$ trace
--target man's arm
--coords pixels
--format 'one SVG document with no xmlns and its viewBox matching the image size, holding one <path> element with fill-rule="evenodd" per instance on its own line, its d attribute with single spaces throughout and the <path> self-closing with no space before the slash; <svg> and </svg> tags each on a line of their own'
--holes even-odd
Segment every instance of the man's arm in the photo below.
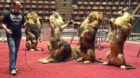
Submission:
<svg viewBox="0 0 140 78">
<path fill-rule="evenodd" d="M 9 14 L 7 12 L 4 16 L 2 22 L 4 23 L 1 25 L 1 29 L 2 28 L 7 32 L 5 33 L 12 34 L 12 31 L 11 30 L 7 28 L 6 24 L 7 24 L 9 20 L 8 17 L 9 19 Z"/>
<path fill-rule="evenodd" d="M 4 24 L 3 23 L 1 27 L 9 34 L 12 34 L 12 32 L 9 28 L 8 30 L 7 26 Z"/>
</svg>

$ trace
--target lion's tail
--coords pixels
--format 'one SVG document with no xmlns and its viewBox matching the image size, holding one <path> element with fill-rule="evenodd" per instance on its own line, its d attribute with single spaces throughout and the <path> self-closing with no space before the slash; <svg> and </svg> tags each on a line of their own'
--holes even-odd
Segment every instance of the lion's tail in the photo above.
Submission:
<svg viewBox="0 0 140 78">
<path fill-rule="evenodd" d="M 127 64 L 125 65 L 129 67 L 125 68 L 128 70 L 131 69 L 135 69 L 137 67 L 135 65 L 131 64 Z"/>
<path fill-rule="evenodd" d="M 103 61 L 102 58 L 96 58 L 96 61 L 99 62 L 104 63 L 104 59 Z"/>
</svg>

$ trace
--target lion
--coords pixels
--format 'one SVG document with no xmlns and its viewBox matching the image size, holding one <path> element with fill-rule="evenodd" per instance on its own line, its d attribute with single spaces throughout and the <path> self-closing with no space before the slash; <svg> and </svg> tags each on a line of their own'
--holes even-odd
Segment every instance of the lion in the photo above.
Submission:
<svg viewBox="0 0 140 78">
<path fill-rule="evenodd" d="M 95 36 L 100 24 L 101 24 L 103 16 L 102 17 L 102 13 L 98 12 L 91 12 L 87 18 L 82 22 L 80 27 L 79 30 L 80 42 L 79 40 L 80 46 L 80 54 L 81 58 L 77 60 L 80 61 L 84 61 L 85 64 L 90 63 L 96 61 L 104 62 L 100 59 L 97 59 L 95 56 L 95 44 L 94 46 L 95 42 Z"/>
<path fill-rule="evenodd" d="M 72 60 L 80 58 L 79 54 L 80 50 L 78 46 L 72 46 L 68 43 L 58 38 L 59 39 L 53 39 L 49 42 L 48 47 L 49 52 L 50 50 L 50 55 L 48 57 L 41 59 L 37 60 L 41 63 L 46 64 L 54 62 L 62 62 Z"/>
<path fill-rule="evenodd" d="M 129 14 L 127 10 L 127 8 L 123 9 L 123 10 L 118 12 L 118 13 L 120 16 L 115 19 L 116 18 L 111 18 L 110 23 L 109 32 L 108 36 L 109 36 L 110 47 L 110 51 L 106 53 L 106 57 L 108 61 L 109 62 L 105 62 L 102 64 L 109 64 L 113 65 L 120 66 L 120 68 L 125 69 L 127 65 L 128 66 L 131 66 L 132 68 L 136 68 L 134 65 L 126 64 L 124 55 L 123 50 L 124 44 L 131 31 L 132 25 L 133 20 L 134 22 L 134 17 Z"/>
<path fill-rule="evenodd" d="M 54 12 L 49 18 L 48 20 L 48 18 L 46 19 L 49 24 L 49 25 L 51 28 L 51 39 L 57 38 L 61 38 L 61 33 L 65 28 L 70 27 L 73 23 L 74 22 L 70 21 L 69 22 L 65 24 L 62 18 L 58 12 Z"/>
<path fill-rule="evenodd" d="M 26 39 L 26 44 L 27 50 L 32 51 L 38 50 L 36 51 L 40 50 L 39 51 L 42 49 L 38 48 L 37 49 L 38 39 L 41 41 L 42 37 L 41 32 L 41 23 L 40 23 L 38 15 L 34 12 L 31 12 L 27 14 L 27 19 L 29 23 L 29 26 L 25 29 Z"/>
</svg>

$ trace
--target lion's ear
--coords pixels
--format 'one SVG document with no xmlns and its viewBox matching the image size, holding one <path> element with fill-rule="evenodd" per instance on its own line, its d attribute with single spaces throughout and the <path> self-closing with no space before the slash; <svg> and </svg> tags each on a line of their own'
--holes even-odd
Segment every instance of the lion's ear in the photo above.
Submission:
<svg viewBox="0 0 140 78">
<path fill-rule="evenodd" d="M 103 18 L 102 12 L 101 14 L 99 11 L 97 18 L 98 20 L 102 20 Z"/>
</svg>

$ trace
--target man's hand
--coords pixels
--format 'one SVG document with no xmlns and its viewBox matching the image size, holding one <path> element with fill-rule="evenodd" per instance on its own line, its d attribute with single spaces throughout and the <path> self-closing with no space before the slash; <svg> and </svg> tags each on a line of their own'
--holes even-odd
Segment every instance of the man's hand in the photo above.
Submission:
<svg viewBox="0 0 140 78">
<path fill-rule="evenodd" d="M 12 34 L 12 31 L 10 29 L 6 29 L 6 31 L 8 34 Z"/>
<path fill-rule="evenodd" d="M 3 25 L 1 27 L 7 32 L 5 33 L 12 34 L 12 31 L 11 30 L 7 28 L 5 24 L 1 24 Z"/>
<path fill-rule="evenodd" d="M 24 24 L 24 28 L 27 28 L 28 27 L 30 23 L 28 22 L 27 22 Z"/>
</svg>

